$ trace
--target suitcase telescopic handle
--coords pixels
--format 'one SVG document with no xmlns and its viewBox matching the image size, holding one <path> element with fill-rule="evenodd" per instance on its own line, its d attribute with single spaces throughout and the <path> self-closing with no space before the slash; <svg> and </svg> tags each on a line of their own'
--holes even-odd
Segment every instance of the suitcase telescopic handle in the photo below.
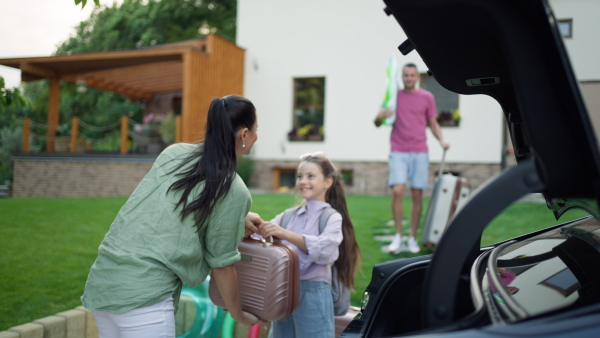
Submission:
<svg viewBox="0 0 600 338">
<path fill-rule="evenodd" d="M 444 149 L 443 152 L 442 159 L 440 165 L 440 167 L 438 173 L 438 177 L 441 177 L 443 172 L 443 168 L 444 166 L 446 153 L 447 149 Z"/>
</svg>

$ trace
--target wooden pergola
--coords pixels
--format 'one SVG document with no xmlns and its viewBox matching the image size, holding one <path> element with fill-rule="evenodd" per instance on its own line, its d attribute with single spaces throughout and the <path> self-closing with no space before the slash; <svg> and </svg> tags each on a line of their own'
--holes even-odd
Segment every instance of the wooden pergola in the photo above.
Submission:
<svg viewBox="0 0 600 338">
<path fill-rule="evenodd" d="M 208 106 L 213 98 L 233 94 L 243 95 L 243 82 L 244 50 L 230 41 L 215 34 L 209 34 L 204 38 L 173 43 L 138 49 L 40 57 L 29 57 L 0 59 L 0 65 L 21 69 L 21 79 L 25 82 L 45 79 L 49 79 L 48 130 L 47 138 L 54 138 L 59 121 L 60 80 L 80 84 L 83 80 L 87 86 L 123 94 L 134 100 L 144 99 L 149 100 L 158 94 L 178 91 L 182 93 L 181 115 L 178 119 L 176 141 L 195 142 L 203 137 Z M 47 151 L 54 152 L 54 144 L 49 144 Z M 121 132 L 126 132 L 124 127 Z"/>
</svg>

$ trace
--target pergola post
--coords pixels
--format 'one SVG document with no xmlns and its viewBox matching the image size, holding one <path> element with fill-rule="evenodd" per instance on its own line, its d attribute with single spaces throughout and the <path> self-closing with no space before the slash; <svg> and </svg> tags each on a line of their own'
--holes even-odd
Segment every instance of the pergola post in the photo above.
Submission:
<svg viewBox="0 0 600 338">
<path fill-rule="evenodd" d="M 182 101 L 182 142 L 197 142 L 203 140 L 207 119 L 207 112 L 211 102 L 214 98 L 232 94 L 243 95 L 243 81 L 244 51 L 235 47 L 231 42 L 214 34 L 209 34 L 206 38 L 206 49 L 204 53 L 193 49 L 186 51 L 183 55 L 183 78 Z"/>
<path fill-rule="evenodd" d="M 24 119 L 23 128 L 22 152 L 27 153 L 29 152 L 29 145 L 30 125 L 30 121 L 29 117 L 25 117 Z"/>
<path fill-rule="evenodd" d="M 180 115 L 176 115 L 176 125 L 175 123 L 176 129 L 175 138 L 175 142 L 182 142 L 182 120 L 183 122 L 181 115 L 179 114 Z"/>
<path fill-rule="evenodd" d="M 204 86 L 203 81 L 205 77 L 207 57 L 196 51 L 189 50 L 184 53 L 183 62 L 183 77 L 181 127 L 181 142 L 197 142 L 203 138 L 205 129 L 207 105 L 205 97 L 211 95 L 209 86 Z"/>
<path fill-rule="evenodd" d="M 120 153 L 123 154 L 127 154 L 128 150 L 127 144 L 128 140 L 128 117 L 126 116 L 122 116 L 121 119 L 121 146 Z"/>
<path fill-rule="evenodd" d="M 78 117 L 73 116 L 75 117 L 72 117 L 71 126 L 71 134 L 70 147 L 70 151 L 71 153 L 75 153 L 76 151 L 78 135 L 78 125 L 79 127 Z"/>
<path fill-rule="evenodd" d="M 49 79 L 49 89 L 48 112 L 48 122 L 46 150 L 50 153 L 55 152 L 55 143 L 56 135 L 59 119 L 59 109 L 60 87 L 60 79 L 57 77 L 53 77 Z"/>
</svg>

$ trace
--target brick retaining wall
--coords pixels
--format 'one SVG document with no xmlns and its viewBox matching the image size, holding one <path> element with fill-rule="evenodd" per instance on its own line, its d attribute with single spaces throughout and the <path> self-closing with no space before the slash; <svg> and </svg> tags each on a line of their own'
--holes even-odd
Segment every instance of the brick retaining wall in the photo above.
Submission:
<svg viewBox="0 0 600 338">
<path fill-rule="evenodd" d="M 14 167 L 14 179 L 12 185 L 12 197 L 76 197 L 99 196 L 129 196 L 153 164 L 156 156 L 107 155 L 87 155 L 56 156 L 38 155 L 13 157 Z M 389 195 L 391 190 L 387 187 L 388 171 L 388 162 L 336 162 L 337 169 L 353 171 L 353 183 L 346 187 L 348 194 Z M 499 164 L 446 163 L 443 171 L 455 173 L 468 179 L 474 189 L 491 177 L 499 173 L 501 169 Z M 296 170 L 298 161 L 256 161 L 255 170 L 250 184 L 256 190 L 269 192 L 273 191 L 274 174 L 277 169 Z M 429 188 L 424 192 L 424 196 L 429 196 L 440 164 L 432 161 L 429 168 Z M 406 188 L 407 195 L 411 192 Z M 509 165 L 515 165 L 513 160 Z"/>
<path fill-rule="evenodd" d="M 112 156 L 94 156 L 84 155 L 78 156 L 13 156 L 14 170 L 12 189 L 12 197 L 76 197 L 99 196 L 129 196 L 153 164 L 157 155 L 134 157 L 116 155 Z"/>
</svg>

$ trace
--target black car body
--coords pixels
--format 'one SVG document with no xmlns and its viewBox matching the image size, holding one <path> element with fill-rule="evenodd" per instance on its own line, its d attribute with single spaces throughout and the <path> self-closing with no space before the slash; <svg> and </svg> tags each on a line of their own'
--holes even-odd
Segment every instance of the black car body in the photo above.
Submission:
<svg viewBox="0 0 600 338">
<path fill-rule="evenodd" d="M 430 74 L 445 88 L 460 94 L 485 94 L 497 99 L 503 110 L 518 164 L 490 180 L 473 193 L 468 203 L 455 215 L 433 254 L 376 265 L 361 313 L 344 332 L 345 337 L 417 336 L 469 337 L 526 336 L 552 337 L 600 336 L 600 224 L 597 220 L 600 195 L 600 159 L 596 138 L 552 11 L 546 0 L 384 0 L 386 13 L 396 19 L 408 38 L 399 48 L 403 55 L 415 50 L 427 65 Z M 481 234 L 490 221 L 512 203 L 532 192 L 541 192 L 557 219 L 570 208 L 581 207 L 591 216 L 486 247 L 480 247 Z"/>
</svg>

